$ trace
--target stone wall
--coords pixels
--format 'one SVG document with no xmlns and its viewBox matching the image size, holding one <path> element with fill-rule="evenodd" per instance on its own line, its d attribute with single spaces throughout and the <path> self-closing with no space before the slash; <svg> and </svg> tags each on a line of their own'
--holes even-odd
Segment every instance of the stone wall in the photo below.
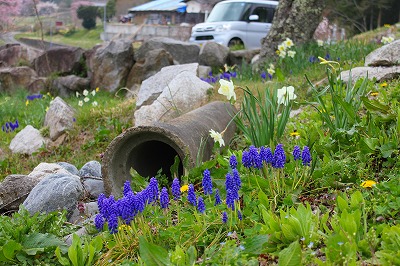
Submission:
<svg viewBox="0 0 400 266">
<path fill-rule="evenodd" d="M 188 41 L 190 37 L 191 33 L 192 26 L 186 26 L 164 25 L 139 25 L 141 26 L 130 24 L 106 24 L 106 34 L 102 33 L 101 38 L 104 40 L 110 40 L 114 38 L 132 38 L 138 41 L 145 41 L 153 37 L 167 37 L 183 41 Z"/>
</svg>

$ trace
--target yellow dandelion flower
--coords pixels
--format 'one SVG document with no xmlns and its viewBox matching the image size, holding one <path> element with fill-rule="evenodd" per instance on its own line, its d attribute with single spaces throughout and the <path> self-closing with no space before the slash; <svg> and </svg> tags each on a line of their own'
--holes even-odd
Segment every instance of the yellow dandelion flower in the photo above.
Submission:
<svg viewBox="0 0 400 266">
<path fill-rule="evenodd" d="M 181 192 L 185 192 L 188 191 L 188 185 L 183 185 L 180 189 Z"/>
<path fill-rule="evenodd" d="M 371 92 L 370 95 L 375 97 L 379 95 L 379 92 Z"/>
<path fill-rule="evenodd" d="M 280 51 L 278 50 L 276 50 L 276 54 L 279 55 L 280 53 Z"/>
<path fill-rule="evenodd" d="M 377 184 L 378 183 L 372 180 L 367 180 L 363 182 L 362 181 L 361 186 L 364 188 L 371 188 Z"/>
<path fill-rule="evenodd" d="M 97 93 L 99 91 L 99 87 L 98 86 L 95 90 Z"/>
<path fill-rule="evenodd" d="M 299 137 L 300 135 L 300 133 L 295 130 L 295 131 L 292 132 L 291 131 L 290 136 L 295 137 Z"/>
<path fill-rule="evenodd" d="M 387 83 L 385 82 L 381 84 L 380 83 L 380 87 L 387 87 Z"/>
<path fill-rule="evenodd" d="M 392 26 L 389 24 L 384 24 L 384 27 L 389 28 Z"/>
<path fill-rule="evenodd" d="M 29 100 L 28 101 L 27 99 L 25 103 L 27 107 L 29 104 Z"/>
</svg>

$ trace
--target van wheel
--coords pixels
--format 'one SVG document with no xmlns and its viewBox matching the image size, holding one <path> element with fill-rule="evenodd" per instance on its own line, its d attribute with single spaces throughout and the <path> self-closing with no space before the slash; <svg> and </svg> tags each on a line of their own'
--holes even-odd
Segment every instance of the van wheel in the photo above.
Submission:
<svg viewBox="0 0 400 266">
<path fill-rule="evenodd" d="M 243 41 L 241 39 L 237 38 L 234 38 L 229 41 L 228 46 L 231 50 L 241 50 L 245 48 L 244 45 Z"/>
</svg>

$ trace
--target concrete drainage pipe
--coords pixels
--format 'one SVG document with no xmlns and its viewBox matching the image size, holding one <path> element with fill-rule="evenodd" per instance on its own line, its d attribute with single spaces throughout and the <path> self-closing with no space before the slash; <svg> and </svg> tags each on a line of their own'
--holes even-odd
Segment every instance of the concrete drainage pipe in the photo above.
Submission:
<svg viewBox="0 0 400 266">
<path fill-rule="evenodd" d="M 130 173 L 131 168 L 135 169 L 141 176 L 155 176 L 162 167 L 163 173 L 170 177 L 169 169 L 174 163 L 175 156 L 179 156 L 181 162 L 187 161 L 190 167 L 194 167 L 198 156 L 202 141 L 206 141 L 202 153 L 202 158 L 198 158 L 203 162 L 211 158 L 214 141 L 209 135 L 210 128 L 220 133 L 227 128 L 223 136 L 225 143 L 228 143 L 234 135 L 236 127 L 232 121 L 232 117 L 236 112 L 235 108 L 228 103 L 218 101 L 210 103 L 165 123 L 157 122 L 149 126 L 142 126 L 129 128 L 114 139 L 108 146 L 103 158 L 102 165 L 102 172 L 104 183 L 105 191 L 107 195 L 121 196 L 124 182 L 131 178 Z M 179 169 L 179 174 L 183 176 L 185 169 L 181 163 Z"/>
</svg>

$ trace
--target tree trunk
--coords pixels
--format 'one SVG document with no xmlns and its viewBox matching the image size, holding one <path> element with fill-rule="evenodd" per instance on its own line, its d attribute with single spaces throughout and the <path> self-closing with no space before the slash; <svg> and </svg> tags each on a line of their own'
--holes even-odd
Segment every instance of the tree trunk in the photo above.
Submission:
<svg viewBox="0 0 400 266">
<path fill-rule="evenodd" d="M 326 0 L 280 0 L 274 18 L 271 28 L 267 36 L 262 39 L 262 45 L 258 65 L 263 64 L 268 58 L 275 57 L 278 44 L 279 44 L 287 38 L 290 38 L 296 45 L 304 43 L 311 40 L 316 29 L 321 20 L 323 10 L 326 5 Z"/>
</svg>

